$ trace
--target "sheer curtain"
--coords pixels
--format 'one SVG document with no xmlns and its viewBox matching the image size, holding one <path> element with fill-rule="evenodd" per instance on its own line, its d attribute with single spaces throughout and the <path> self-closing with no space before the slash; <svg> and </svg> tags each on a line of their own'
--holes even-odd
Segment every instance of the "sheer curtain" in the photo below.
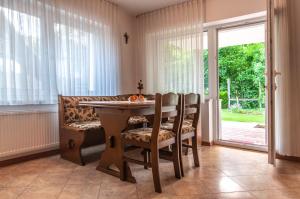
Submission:
<svg viewBox="0 0 300 199">
<path fill-rule="evenodd" d="M 115 95 L 117 91 L 118 80 L 119 62 L 118 33 L 117 28 L 118 16 L 117 7 L 106 1 L 96 0 L 82 1 L 84 0 L 72 0 L 71 4 L 69 0 L 55 0 L 56 14 L 56 20 L 54 24 L 55 47 L 57 70 L 57 78 L 59 93 L 66 95 Z"/>
<path fill-rule="evenodd" d="M 204 77 L 202 58 L 203 10 L 202 0 L 192 0 L 156 11 L 142 15 L 137 17 L 138 36 L 137 47 L 137 77 L 145 82 L 146 92 L 184 92 L 182 93 L 194 92 L 203 94 L 204 88 Z"/>
<path fill-rule="evenodd" d="M 23 104 L 46 104 L 55 103 L 57 99 L 57 94 L 70 95 L 112 95 L 116 94 L 118 87 L 119 56 L 118 29 L 118 7 L 104 0 L 72 0 L 71 4 L 69 0 L 49 0 L 45 1 L 35 0 L 0 0 L 0 7 L 0 105 Z"/>
<path fill-rule="evenodd" d="M 1 0 L 0 3 L 0 86 L 0 105 L 13 104 L 35 104 L 53 102 L 57 97 L 57 91 L 55 70 L 54 51 L 54 45 L 53 40 L 48 39 L 48 28 L 47 19 L 52 19 L 56 16 L 46 8 L 45 4 L 38 1 L 14 0 Z"/>
<path fill-rule="evenodd" d="M 277 153 L 283 155 L 296 156 L 300 157 L 300 123 L 299 125 L 300 117 L 300 102 L 299 104 L 300 96 L 300 59 L 299 55 L 300 49 L 300 23 L 299 25 L 300 15 L 299 11 L 300 7 L 300 0 L 275 0 L 275 32 L 274 40 L 275 46 L 275 66 L 277 71 L 281 72 L 281 75 L 277 77 L 276 82 L 278 87 L 275 93 L 276 101 L 275 109 L 276 119 L 276 141 Z"/>
</svg>

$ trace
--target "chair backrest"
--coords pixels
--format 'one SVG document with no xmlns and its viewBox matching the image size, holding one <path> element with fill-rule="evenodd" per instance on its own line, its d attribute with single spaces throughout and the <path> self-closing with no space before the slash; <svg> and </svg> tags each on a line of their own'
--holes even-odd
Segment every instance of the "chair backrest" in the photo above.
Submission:
<svg viewBox="0 0 300 199">
<path fill-rule="evenodd" d="M 201 98 L 200 94 L 197 94 L 192 93 L 184 95 L 183 103 L 183 110 L 182 112 L 183 116 L 181 117 L 192 117 L 193 121 L 193 124 L 192 124 L 195 129 L 197 129 L 199 122 L 200 116 Z"/>
<path fill-rule="evenodd" d="M 158 141 L 158 134 L 160 130 L 161 123 L 164 118 L 174 117 L 175 118 L 173 130 L 172 131 L 176 134 L 174 135 L 178 136 L 182 117 L 182 94 L 179 94 L 169 93 L 164 95 L 160 94 L 156 94 L 155 97 L 155 112 L 154 119 L 152 136 L 151 140 Z"/>
</svg>

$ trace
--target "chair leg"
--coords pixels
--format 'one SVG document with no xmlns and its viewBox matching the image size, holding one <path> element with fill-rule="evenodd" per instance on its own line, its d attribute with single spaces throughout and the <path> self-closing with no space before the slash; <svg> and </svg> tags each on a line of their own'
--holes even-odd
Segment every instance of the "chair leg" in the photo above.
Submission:
<svg viewBox="0 0 300 199">
<path fill-rule="evenodd" d="M 179 151 L 179 146 L 178 148 L 176 144 L 172 144 L 172 156 L 174 169 L 175 175 L 176 178 L 181 179 L 181 168 L 180 164 Z"/>
<path fill-rule="evenodd" d="M 159 153 L 158 149 L 153 149 L 155 150 L 151 150 L 151 160 L 152 172 L 154 184 L 155 190 L 156 192 L 161 193 L 162 191 L 160 179 L 159 168 Z"/>
<path fill-rule="evenodd" d="M 185 147 L 185 152 L 183 153 L 187 156 L 189 152 L 189 148 L 187 147 Z M 190 145 L 190 139 L 188 139 L 184 141 L 187 145 Z"/>
<path fill-rule="evenodd" d="M 180 140 L 179 147 L 179 160 L 180 164 L 181 176 L 184 177 L 183 160 L 182 162 L 182 140 Z"/>
<path fill-rule="evenodd" d="M 198 151 L 197 144 L 197 138 L 195 135 L 192 139 L 192 149 L 193 153 L 194 163 L 196 167 L 199 167 L 200 164 L 199 163 Z"/>
<path fill-rule="evenodd" d="M 150 163 L 150 168 L 151 166 L 151 151 L 148 151 L 147 155 L 148 157 L 148 163 Z"/>
<path fill-rule="evenodd" d="M 144 164 L 144 169 L 148 169 L 148 166 L 146 165 L 149 161 L 148 156 L 148 151 L 144 149 L 143 152 L 144 161 L 145 165 Z"/>
</svg>

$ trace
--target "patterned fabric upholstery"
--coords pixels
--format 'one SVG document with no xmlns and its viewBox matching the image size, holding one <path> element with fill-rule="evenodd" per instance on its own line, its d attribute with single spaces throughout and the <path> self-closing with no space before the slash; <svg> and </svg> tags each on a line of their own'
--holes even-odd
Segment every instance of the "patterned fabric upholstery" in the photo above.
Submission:
<svg viewBox="0 0 300 199">
<path fill-rule="evenodd" d="M 90 121 L 99 120 L 99 118 L 95 112 L 94 114 L 94 111 L 92 107 L 82 107 L 78 106 L 79 102 L 82 101 L 106 101 L 115 100 L 119 100 L 123 99 L 116 96 L 111 97 L 93 96 L 84 97 L 80 96 L 63 96 L 62 98 L 64 105 L 64 111 L 65 109 L 64 115 L 64 119 L 66 124 L 76 122 Z"/>
<path fill-rule="evenodd" d="M 151 140 L 152 128 L 140 128 L 136 129 L 130 130 L 122 134 L 123 138 L 127 139 L 134 140 L 141 142 L 145 142 L 150 143 Z M 165 140 L 167 140 L 171 138 L 175 137 L 175 135 L 172 131 L 161 129 L 159 133 L 158 141 L 161 142 Z"/>
<path fill-rule="evenodd" d="M 101 127 L 101 124 L 99 120 L 94 120 L 96 121 L 89 121 L 79 122 L 75 122 L 67 124 L 67 126 L 80 129 L 81 130 L 85 130 L 99 128 Z"/>
<path fill-rule="evenodd" d="M 145 123 L 146 123 L 150 122 L 145 118 L 147 117 L 141 116 L 132 116 L 134 117 L 130 117 L 129 121 L 128 119 L 128 124 L 133 125 Z"/>
<path fill-rule="evenodd" d="M 78 110 L 75 108 L 64 108 L 64 118 L 65 124 L 71 123 L 74 122 L 78 122 L 79 120 Z"/>
<path fill-rule="evenodd" d="M 64 118 L 65 124 L 68 124 L 76 122 L 82 122 L 99 120 L 99 118 L 92 107 L 84 107 L 78 106 L 80 101 L 126 101 L 130 95 L 122 95 L 118 96 L 90 96 L 86 97 L 78 96 L 63 96 L 62 98 L 64 106 Z M 130 118 L 128 122 L 130 125 L 134 125 L 142 123 L 147 123 L 148 121 L 145 117 L 141 116 L 135 116 Z"/>
<path fill-rule="evenodd" d="M 192 126 L 193 120 L 189 120 L 187 119 L 183 121 L 182 130 L 182 134 L 183 134 L 195 131 L 195 128 Z M 162 123 L 161 126 L 162 129 L 171 130 L 173 129 L 173 120 L 167 122 L 166 123 Z"/>
</svg>

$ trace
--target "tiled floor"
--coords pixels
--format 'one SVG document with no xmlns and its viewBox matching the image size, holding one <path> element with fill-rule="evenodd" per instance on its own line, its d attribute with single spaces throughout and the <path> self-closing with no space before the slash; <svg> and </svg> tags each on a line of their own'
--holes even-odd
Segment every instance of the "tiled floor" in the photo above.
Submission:
<svg viewBox="0 0 300 199">
<path fill-rule="evenodd" d="M 222 121 L 222 140 L 230 141 L 235 142 L 249 144 L 266 146 L 266 137 L 265 128 L 263 128 L 256 123 L 240 122 L 236 122 Z"/>
<path fill-rule="evenodd" d="M 82 167 L 61 159 L 57 156 L 32 161 L 3 168 L 0 168 L 0 199 L 19 198 L 39 199 L 64 198 L 78 198 L 83 199 L 88 198 L 134 199 L 138 198 L 191 199 L 232 199 L 250 199 L 254 198 L 265 199 L 285 199 L 289 198 L 300 199 L 300 164 L 286 161 L 278 161 L 278 166 L 275 168 L 267 164 L 267 155 L 263 153 L 259 153 L 215 146 L 216 147 L 201 147 L 200 151 L 201 168 L 195 168 L 193 167 L 191 154 L 184 158 L 185 170 L 186 175 L 182 180 L 175 179 L 172 164 L 168 162 L 162 161 L 160 168 L 163 187 L 163 194 L 154 193 L 151 170 L 144 170 L 142 166 L 135 165 L 131 165 L 133 173 L 137 180 L 137 184 L 133 184 L 121 181 L 117 178 L 105 174 L 95 170 L 98 161 L 92 162 Z"/>
</svg>

